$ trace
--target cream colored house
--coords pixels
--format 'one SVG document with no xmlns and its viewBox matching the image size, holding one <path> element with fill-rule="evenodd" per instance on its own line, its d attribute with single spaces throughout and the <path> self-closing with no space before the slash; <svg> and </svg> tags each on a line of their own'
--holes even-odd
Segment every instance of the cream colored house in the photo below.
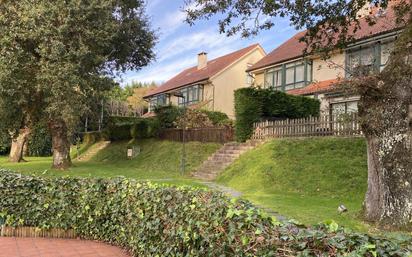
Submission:
<svg viewBox="0 0 412 257">
<path fill-rule="evenodd" d="M 338 90 L 336 86 L 340 81 L 350 77 L 356 69 L 362 66 L 372 70 L 381 70 L 386 65 L 390 52 L 393 47 L 393 43 L 401 30 L 395 23 L 395 17 L 392 8 L 385 11 L 374 12 L 377 23 L 373 26 L 369 26 L 364 16 L 360 21 L 361 29 L 355 32 L 354 37 L 356 42 L 346 49 L 341 51 L 335 51 L 328 60 L 324 60 L 317 56 L 304 56 L 303 53 L 307 45 L 299 40 L 305 35 L 305 31 L 298 33 L 274 50 L 261 60 L 247 70 L 254 81 L 254 85 L 262 87 L 269 87 L 292 94 L 318 98 L 321 102 L 321 110 L 322 114 L 331 114 L 357 112 L 357 104 L 359 97 L 354 95 L 348 96 Z"/>
<path fill-rule="evenodd" d="M 193 108 L 201 108 L 213 111 L 218 111 L 226 113 L 230 118 L 234 118 L 234 91 L 240 88 L 251 86 L 252 81 L 250 81 L 246 70 L 264 57 L 267 54 L 259 44 L 255 44 L 248 47 L 212 60 L 208 60 L 206 52 L 198 54 L 198 65 L 187 69 L 183 71 L 159 87 L 149 92 L 144 98 L 148 100 L 150 104 L 149 112 L 152 112 L 155 106 L 162 106 L 171 104 L 178 106 L 187 106 Z"/>
</svg>

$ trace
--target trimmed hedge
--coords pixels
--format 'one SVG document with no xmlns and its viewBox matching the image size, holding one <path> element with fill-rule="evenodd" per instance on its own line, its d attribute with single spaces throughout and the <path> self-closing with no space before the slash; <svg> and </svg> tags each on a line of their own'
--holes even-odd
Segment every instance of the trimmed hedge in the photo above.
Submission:
<svg viewBox="0 0 412 257">
<path fill-rule="evenodd" d="M 108 127 L 107 132 L 111 141 L 117 141 L 134 139 L 138 139 L 151 138 L 157 136 L 160 126 L 158 121 L 154 118 L 126 118 L 122 119 L 118 118 L 110 122 Z"/>
<path fill-rule="evenodd" d="M 401 244 L 360 234 L 345 232 L 332 222 L 312 230 L 278 222 L 275 218 L 270 217 L 246 201 L 230 199 L 219 193 L 185 187 L 168 187 L 121 178 L 112 179 L 42 178 L 22 175 L 0 170 L 0 220 L 8 226 L 28 226 L 46 229 L 52 228 L 73 229 L 83 238 L 108 242 L 128 249 L 136 256 L 356 256 L 403 256 L 407 254 L 406 246 Z"/>
<path fill-rule="evenodd" d="M 318 116 L 320 111 L 320 104 L 319 100 L 301 96 L 289 95 L 283 92 L 270 89 L 250 88 L 242 88 L 235 91 L 235 114 L 236 118 L 235 125 L 236 140 L 243 142 L 250 138 L 253 133 L 253 124 L 265 118 L 277 118 L 281 119 L 290 118 L 300 118 L 312 116 Z"/>
<path fill-rule="evenodd" d="M 171 106 L 167 106 L 159 107 L 155 109 L 156 117 L 158 119 L 161 128 L 176 128 L 179 118 L 183 117 L 184 113 L 184 108 L 170 105 Z M 231 125 L 231 121 L 228 116 L 224 113 L 216 111 L 212 111 L 201 109 L 190 109 L 194 112 L 197 112 L 201 114 L 205 114 L 213 125 L 213 126 L 218 127 L 226 126 Z"/>
</svg>

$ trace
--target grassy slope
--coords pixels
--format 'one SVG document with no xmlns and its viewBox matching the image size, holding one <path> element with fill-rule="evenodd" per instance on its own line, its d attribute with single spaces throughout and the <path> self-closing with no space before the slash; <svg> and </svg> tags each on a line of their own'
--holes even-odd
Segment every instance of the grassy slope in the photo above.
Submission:
<svg viewBox="0 0 412 257">
<path fill-rule="evenodd" d="M 332 219 L 343 225 L 363 232 L 369 229 L 368 225 L 361 222 L 357 217 L 360 211 L 367 184 L 367 174 L 366 147 L 364 139 L 324 138 L 315 139 L 284 139 L 274 140 L 256 149 L 245 154 L 232 165 L 218 178 L 218 182 L 222 183 L 244 192 L 246 197 L 253 201 L 276 210 L 282 214 L 300 221 L 306 224 L 313 224 Z M 350 211 L 342 215 L 337 213 L 337 207 L 343 203 Z"/>
<path fill-rule="evenodd" d="M 68 171 L 60 171 L 50 170 L 51 162 L 52 158 L 28 158 L 29 162 L 17 164 L 8 163 L 6 157 L 0 157 L 0 167 L 7 168 L 24 173 L 36 174 L 52 176 L 61 176 L 65 175 L 76 176 L 110 177 L 123 176 L 144 180 L 148 179 L 162 181 L 166 183 L 181 184 L 193 184 L 192 180 L 180 175 L 181 143 L 166 141 L 151 140 L 141 140 L 136 143 L 141 147 L 141 153 L 134 160 L 128 160 L 126 156 L 127 142 L 117 142 L 113 143 L 107 148 L 98 153 L 90 162 L 74 162 L 74 166 Z M 220 144 L 204 144 L 196 142 L 191 142 L 187 144 L 187 173 L 192 171 L 202 163 L 205 159 L 219 148 Z"/>
</svg>

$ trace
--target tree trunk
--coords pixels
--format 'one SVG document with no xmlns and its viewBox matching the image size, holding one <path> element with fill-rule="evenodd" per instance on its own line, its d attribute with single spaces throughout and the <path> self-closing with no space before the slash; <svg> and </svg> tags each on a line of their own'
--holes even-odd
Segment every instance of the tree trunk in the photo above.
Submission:
<svg viewBox="0 0 412 257">
<path fill-rule="evenodd" d="M 368 188 L 365 199 L 365 217 L 367 221 L 378 222 L 383 228 L 397 228 L 407 230 L 412 230 L 412 173 L 411 158 L 412 154 L 410 146 L 411 138 L 408 132 L 406 140 L 397 140 L 401 137 L 393 137 L 383 138 L 367 137 L 368 153 Z"/>
<path fill-rule="evenodd" d="M 363 131 L 367 140 L 368 154 L 368 187 L 364 203 L 365 219 L 376 223 L 382 227 L 388 229 L 412 230 L 412 133 L 411 128 L 412 120 L 412 43 L 412 23 L 409 23 L 396 41 L 394 49 L 384 70 L 380 73 L 373 76 L 360 77 L 350 82 L 356 87 L 361 97 L 359 104 L 359 115 Z"/>
<path fill-rule="evenodd" d="M 52 169 L 65 170 L 72 166 L 70 155 L 70 144 L 68 140 L 67 129 L 66 122 L 65 124 L 64 120 L 58 119 L 60 120 L 54 120 L 49 123 L 49 128 L 51 133 L 52 139 L 53 161 Z"/>
<path fill-rule="evenodd" d="M 31 131 L 30 128 L 26 127 L 27 128 L 20 129 L 17 137 L 13 137 L 12 140 L 11 148 L 9 157 L 9 161 L 11 162 L 15 162 L 15 163 L 24 161 L 23 157 L 24 149 L 24 145 L 26 144 Z"/>
</svg>

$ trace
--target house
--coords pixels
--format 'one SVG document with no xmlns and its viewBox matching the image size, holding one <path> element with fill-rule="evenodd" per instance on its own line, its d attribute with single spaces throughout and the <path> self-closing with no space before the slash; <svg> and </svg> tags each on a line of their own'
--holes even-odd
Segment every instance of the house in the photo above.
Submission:
<svg viewBox="0 0 412 257">
<path fill-rule="evenodd" d="M 197 66 L 186 69 L 159 87 L 151 91 L 144 97 L 149 103 L 149 116 L 156 106 L 174 105 L 179 106 L 187 106 L 193 108 L 201 108 L 213 111 L 219 111 L 227 114 L 230 118 L 234 118 L 234 91 L 240 88 L 250 86 L 252 82 L 247 75 L 246 70 L 265 56 L 266 54 L 262 47 L 258 43 L 212 60 L 208 60 L 207 54 L 203 52 L 198 55 L 198 62 Z"/>
<path fill-rule="evenodd" d="M 342 80 L 351 76 L 360 65 L 372 70 L 382 70 L 386 64 L 395 39 L 402 29 L 395 23 L 395 14 L 391 7 L 386 10 L 371 7 L 369 11 L 364 12 L 360 22 L 360 29 L 353 33 L 355 41 L 348 48 L 332 52 L 327 60 L 315 54 L 305 56 L 304 51 L 307 47 L 305 43 L 300 41 L 306 32 L 300 32 L 282 44 L 246 71 L 254 78 L 254 85 L 262 87 L 269 87 L 292 94 L 318 98 L 321 102 L 321 113 L 326 115 L 344 113 L 357 112 L 359 96 L 349 96 L 338 90 L 337 84 Z M 373 15 L 376 20 L 376 24 L 372 26 L 368 24 L 366 16 Z"/>
</svg>

